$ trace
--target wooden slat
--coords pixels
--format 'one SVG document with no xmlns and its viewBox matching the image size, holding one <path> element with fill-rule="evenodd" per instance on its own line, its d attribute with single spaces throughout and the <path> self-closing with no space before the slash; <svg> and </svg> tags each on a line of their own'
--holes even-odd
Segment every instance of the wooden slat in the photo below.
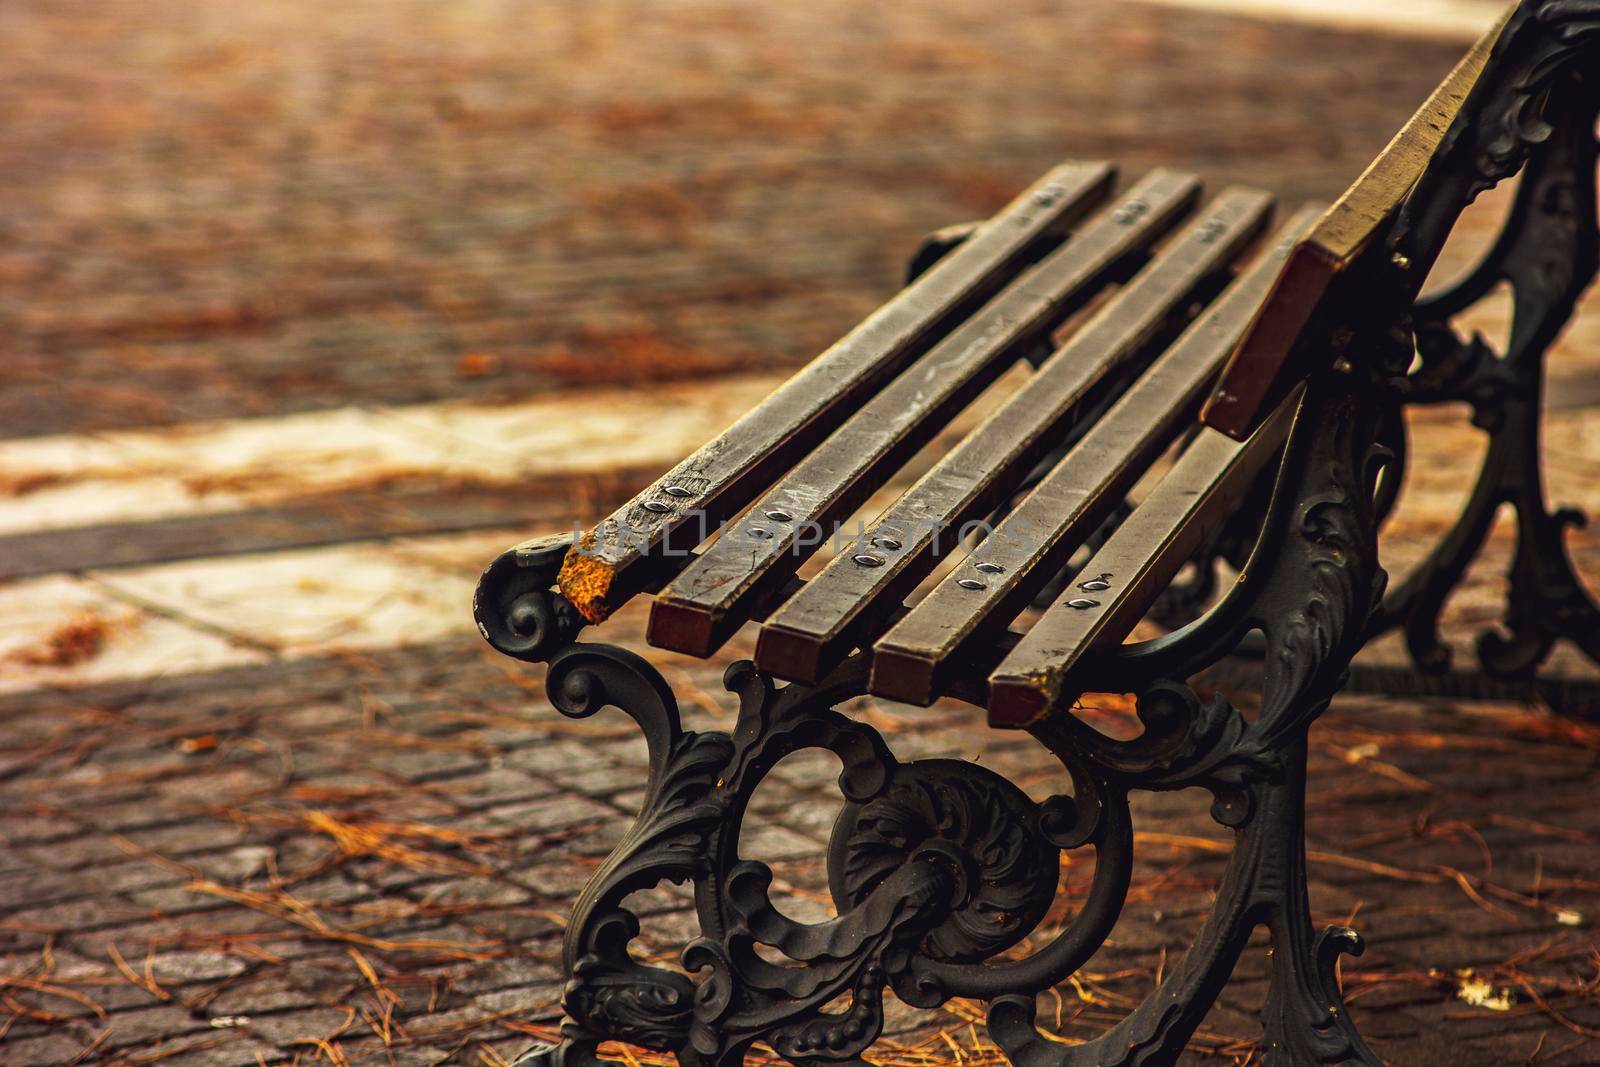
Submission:
<svg viewBox="0 0 1600 1067">
<path fill-rule="evenodd" d="M 1000 634 L 1055 574 L 1192 416 L 1214 374 L 1246 327 L 1296 240 L 1312 226 L 1320 209 L 1308 205 L 1277 231 L 1275 243 L 1152 365 L 1022 502 L 988 535 L 978 549 L 876 643 L 870 689 L 878 695 L 924 706 L 939 696 L 957 672 L 971 669 L 973 642 Z"/>
<path fill-rule="evenodd" d="M 791 575 L 831 530 L 1008 365 L 1047 339 L 1050 332 L 1190 210 L 1201 191 L 1199 180 L 1190 175 L 1159 171 L 1137 184 L 1055 251 L 1013 283 L 865 404 L 803 459 L 659 595 L 652 609 L 647 635 L 651 644 L 694 655 L 709 655 L 747 618 L 753 600 Z"/>
<path fill-rule="evenodd" d="M 1069 164 L 1053 169 L 959 246 L 703 448 L 694 453 L 579 540 L 558 577 L 561 590 L 591 622 L 598 622 L 649 583 L 661 557 L 695 547 L 699 528 L 712 529 L 738 511 L 863 400 L 905 366 L 922 355 L 1022 269 L 1033 263 L 1110 194 L 1115 183 L 1116 169 L 1105 163 Z"/>
<path fill-rule="evenodd" d="M 1291 425 L 1299 392 L 1280 406 L 1247 442 L 1236 442 L 1208 428 L 1203 430 L 1166 476 L 1124 522 L 989 677 L 989 722 L 995 726 L 1022 728 L 1079 695 L 1069 687 L 1072 668 L 1091 650 L 1122 641 L 1158 596 L 1248 489 L 1257 473 L 1276 455 Z"/>
<path fill-rule="evenodd" d="M 1263 230 L 1271 212 L 1270 194 L 1236 187 L 1225 191 L 1208 208 L 1203 220 L 1165 250 L 1042 365 L 1031 380 L 912 487 L 765 624 L 756 649 L 757 664 L 783 678 L 813 683 L 867 637 L 864 629 L 900 601 L 955 544 L 959 524 L 995 508 L 1060 437 L 1111 372 L 1148 347 L 1153 338 L 1184 311 L 1204 282 L 1229 266 Z"/>
<path fill-rule="evenodd" d="M 1291 353 L 1335 279 L 1351 266 L 1386 222 L 1391 219 L 1419 180 L 1482 73 L 1490 55 L 1516 5 L 1481 38 L 1360 177 L 1329 210 L 1294 251 L 1269 297 L 1225 370 L 1203 412 L 1202 421 L 1238 440 L 1247 437 L 1278 400 L 1311 369 L 1289 366 Z"/>
</svg>

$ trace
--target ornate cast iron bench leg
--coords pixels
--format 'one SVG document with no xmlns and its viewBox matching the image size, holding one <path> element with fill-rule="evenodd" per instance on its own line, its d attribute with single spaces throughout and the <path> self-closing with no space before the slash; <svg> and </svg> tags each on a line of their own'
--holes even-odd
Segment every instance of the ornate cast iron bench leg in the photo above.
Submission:
<svg viewBox="0 0 1600 1067">
<path fill-rule="evenodd" d="M 1138 702 L 1146 733 L 1133 743 L 1109 742 L 1072 717 L 1050 718 L 1032 731 L 1074 771 L 1074 781 L 1123 798 L 1129 789 L 1207 788 L 1213 795 L 1212 817 L 1236 831 L 1236 844 L 1212 911 L 1190 949 L 1158 989 L 1116 1027 L 1084 1046 L 1062 1046 L 1034 1032 L 1032 996 L 1002 997 L 991 1010 L 990 1031 L 1014 1062 L 1029 1066 L 1173 1063 L 1210 1008 L 1258 925 L 1269 930 L 1273 946 L 1271 990 L 1263 1012 L 1263 1046 L 1269 1064 L 1378 1063 L 1346 1014 L 1333 969 L 1340 952 L 1360 953 L 1360 940 L 1351 930 L 1314 930 L 1305 886 L 1304 817 L 1306 733 L 1337 691 L 1385 580 L 1376 556 L 1373 489 L 1385 452 L 1371 443 L 1376 409 L 1370 389 L 1337 379 L 1314 387 L 1292 438 L 1269 519 L 1245 578 L 1214 612 L 1170 636 L 1119 652 L 1101 667 L 1105 675 L 1091 688 L 1124 689 L 1136 678 L 1165 678 L 1144 689 Z M 1265 633 L 1261 710 L 1249 721 L 1221 695 L 1203 702 L 1183 680 L 1221 657 L 1255 628 Z"/>
<path fill-rule="evenodd" d="M 1412 657 L 1423 671 L 1444 671 L 1452 656 L 1438 635 L 1442 606 L 1481 549 L 1501 507 L 1509 504 L 1516 512 L 1516 538 L 1502 632 L 1486 631 L 1478 639 L 1477 654 L 1487 673 L 1501 678 L 1532 675 L 1558 640 L 1570 640 L 1592 660 L 1600 664 L 1600 611 L 1576 575 L 1565 546 L 1565 528 L 1584 525 L 1584 515 L 1572 509 L 1549 511 L 1544 494 L 1540 428 L 1546 353 L 1573 313 L 1576 302 L 1595 276 L 1597 264 L 1595 86 L 1557 101 L 1549 139 L 1532 150 L 1502 235 L 1475 270 L 1451 289 L 1419 302 L 1414 313 L 1420 365 L 1401 381 L 1395 397 L 1402 405 L 1463 401 L 1471 406 L 1473 424 L 1488 433 L 1488 449 L 1475 487 L 1459 519 L 1422 566 L 1394 590 L 1373 624 L 1373 634 L 1403 627 Z M 1488 296 L 1502 281 L 1513 287 L 1514 315 L 1508 351 L 1497 353 L 1480 334 L 1463 339 L 1450 320 Z M 1395 449 L 1404 455 L 1403 438 L 1395 437 Z M 1398 419 L 1391 425 L 1403 436 L 1404 426 Z"/>
<path fill-rule="evenodd" d="M 1283 494 L 1273 507 L 1271 550 L 1223 607 L 1170 639 L 1136 647 L 1106 666 L 1105 687 L 1121 688 L 1124 674 L 1171 679 L 1144 688 L 1138 707 L 1146 732 L 1133 742 L 1113 741 L 1067 715 L 1045 721 L 1033 733 L 1063 764 L 1063 793 L 1039 805 L 994 771 L 956 759 L 899 763 L 876 731 L 832 709 L 866 690 L 866 659 L 854 655 L 816 686 L 778 686 L 747 662 L 735 663 L 725 676 L 741 707 L 732 733 L 684 731 L 669 687 L 644 659 L 611 645 L 565 644 L 577 630 L 548 586 L 559 554 L 554 544 L 527 549 L 487 589 L 478 611 L 491 640 L 522 658 L 549 657 L 548 694 L 561 713 L 580 718 L 614 705 L 636 720 L 649 743 L 650 775 L 641 814 L 579 898 L 567 933 L 564 1041 L 543 1055 L 549 1063 L 594 1063 L 601 1041 L 615 1039 L 678 1055 L 682 1063 L 735 1064 L 759 1041 L 796 1063 L 857 1062 L 880 1032 L 885 989 L 912 1006 L 935 1007 L 954 995 L 989 1001 L 991 1036 L 1014 1062 L 1032 1067 L 1172 1063 L 1214 1002 L 1256 926 L 1268 927 L 1275 949 L 1264 1041 L 1272 1064 L 1376 1062 L 1345 1014 L 1332 971 L 1339 951 L 1360 951 L 1353 932 L 1313 930 L 1306 896 L 1303 839 L 1306 730 L 1335 693 L 1383 582 L 1374 552 L 1372 394 L 1335 380 L 1314 391 L 1289 446 Z M 1213 817 L 1236 832 L 1236 845 L 1213 910 L 1190 951 L 1140 1007 L 1098 1039 L 1075 1047 L 1048 1041 L 1033 1026 L 1035 996 L 1067 978 L 1093 956 L 1117 921 L 1129 886 L 1133 845 L 1130 792 L 1194 787 L 1214 793 Z M 838 784 L 847 802 L 828 851 L 829 885 L 840 917 L 814 926 L 793 922 L 772 907 L 769 868 L 737 856 L 739 828 L 752 793 L 779 759 L 803 747 L 831 750 L 844 765 Z M 693 882 L 701 936 L 682 951 L 686 974 L 637 962 L 627 951 L 640 926 L 623 899 L 663 881 Z M 1220 696 L 1203 702 L 1182 680 L 1259 626 L 1268 634 L 1264 704 L 1252 722 Z M 1095 875 L 1068 927 L 1024 958 L 999 958 L 1035 930 L 1056 895 L 1061 850 L 1093 848 Z M 757 943 L 774 948 L 800 966 L 775 966 L 756 952 Z M 849 1008 L 823 1010 L 843 995 Z"/>
</svg>

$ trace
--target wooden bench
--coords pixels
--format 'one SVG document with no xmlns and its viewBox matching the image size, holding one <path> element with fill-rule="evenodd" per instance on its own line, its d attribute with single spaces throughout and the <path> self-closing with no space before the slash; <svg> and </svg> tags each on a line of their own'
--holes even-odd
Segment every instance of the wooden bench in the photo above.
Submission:
<svg viewBox="0 0 1600 1067">
<path fill-rule="evenodd" d="M 856 1062 L 880 1031 L 883 991 L 925 1008 L 956 996 L 988 1000 L 991 1037 L 1017 1064 L 1172 1063 L 1214 1000 L 1255 927 L 1268 927 L 1275 949 L 1263 1044 L 1268 1063 L 1378 1063 L 1344 1009 L 1333 966 L 1360 942 L 1351 930 L 1314 931 L 1304 882 L 1303 819 L 1306 734 L 1371 636 L 1404 627 L 1420 671 L 1444 668 L 1437 613 L 1503 503 L 1517 507 L 1519 539 L 1504 630 L 1479 641 L 1486 670 L 1523 677 L 1563 638 L 1600 660 L 1600 614 L 1573 574 L 1538 474 L 1538 423 L 1543 355 L 1596 270 L 1595 120 L 1600 94 L 1600 7 L 1532 1 L 1515 7 L 1465 58 L 1362 177 L 1330 208 L 1302 207 L 1274 225 L 1268 193 L 1232 186 L 1207 197 L 1197 176 L 1161 169 L 1123 187 L 1108 163 L 1055 168 L 988 221 L 930 238 L 905 289 L 754 409 L 590 531 L 516 545 L 484 574 L 475 611 L 486 637 L 502 652 L 549 665 L 549 697 L 568 716 L 617 705 L 645 730 L 652 766 L 643 812 L 580 898 L 566 937 L 566 1038 L 545 1059 L 589 1063 L 611 1037 L 709 1064 L 738 1061 L 758 1041 L 794 1062 Z M 1035 998 L 1089 960 L 1119 915 L 1133 857 L 1128 793 L 1199 786 L 1237 842 L 1212 915 L 1148 999 L 1094 1042 L 1064 1046 L 1034 1027 Z M 767 898 L 770 870 L 738 858 L 738 828 L 751 793 L 778 759 L 802 747 L 835 752 L 846 801 L 827 856 L 837 919 L 808 926 L 782 917 Z M 1467 400 L 1492 439 L 1479 489 L 1430 562 L 1386 598 L 1376 536 L 1400 484 L 1406 405 Z M 947 696 L 984 706 L 993 727 L 1026 729 L 1063 763 L 1063 792 L 1041 805 L 989 769 L 954 759 L 899 763 L 873 729 L 832 709 L 862 692 L 922 706 Z M 574 639 L 640 594 L 652 594 L 647 639 L 656 647 L 709 657 L 745 626 L 758 623 L 754 657 L 727 671 L 742 708 L 731 733 L 685 733 L 669 687 L 641 656 Z M 1521 171 L 1517 202 L 1499 242 L 1466 280 L 1442 294 L 1418 296 L 1456 218 L 1477 193 Z M 685 972 L 641 963 L 627 952 L 639 925 L 623 899 L 664 880 L 693 880 L 703 935 L 683 952 Z M 1061 851 L 1093 848 L 1094 879 L 1068 928 L 1024 957 L 1014 951 L 1052 903 Z M 1515 323 L 1507 352 L 1459 335 L 1450 320 L 1504 279 L 1515 286 Z M 1257 710 L 1248 719 L 1221 693 L 1197 694 L 1193 679 L 1252 640 L 1260 661 Z M 1136 693 L 1143 735 L 1110 739 L 1071 713 L 1084 692 Z M 1186 565 L 1209 577 L 1230 543 L 1242 570 L 1212 603 L 1173 595 Z M 1018 366 L 1032 373 L 984 418 L 964 414 L 991 385 Z M 905 487 L 895 479 L 932 441 L 955 431 L 960 440 Z M 1171 632 L 1130 644 L 1135 626 L 1161 604 Z M 826 544 L 833 556 L 799 576 Z"/>
</svg>

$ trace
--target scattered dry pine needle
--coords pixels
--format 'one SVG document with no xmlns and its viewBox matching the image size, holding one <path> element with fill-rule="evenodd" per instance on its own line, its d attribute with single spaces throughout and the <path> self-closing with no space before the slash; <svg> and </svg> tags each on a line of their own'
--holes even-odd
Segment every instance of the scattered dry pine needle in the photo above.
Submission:
<svg viewBox="0 0 1600 1067">
<path fill-rule="evenodd" d="M 453 856 L 427 851 L 405 843 L 401 839 L 436 842 L 461 848 L 485 850 L 492 839 L 486 835 L 468 833 L 426 823 L 398 820 L 379 820 L 349 821 L 322 810 L 276 811 L 249 811 L 233 809 L 222 813 L 237 821 L 306 829 L 331 838 L 343 854 L 353 856 L 376 856 L 405 867 L 423 872 L 486 875 L 496 873 L 492 867 Z"/>
<path fill-rule="evenodd" d="M 55 628 L 37 645 L 21 649 L 11 654 L 13 660 L 28 666 L 58 668 L 71 667 L 98 656 L 103 649 L 113 629 L 113 621 L 96 612 L 90 611 L 81 614 Z"/>
</svg>

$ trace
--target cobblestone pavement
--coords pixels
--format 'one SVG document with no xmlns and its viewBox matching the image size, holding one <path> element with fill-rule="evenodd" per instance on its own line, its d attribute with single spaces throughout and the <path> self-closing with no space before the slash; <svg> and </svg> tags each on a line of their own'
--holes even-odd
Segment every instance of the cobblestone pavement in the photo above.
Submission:
<svg viewBox="0 0 1600 1067">
<path fill-rule="evenodd" d="M 470 631 L 471 579 L 501 545 L 596 514 L 662 464 L 662 450 L 761 388 L 759 376 L 811 355 L 885 295 L 919 232 L 989 210 L 1061 157 L 1099 155 L 1265 184 L 1291 198 L 1332 195 L 1362 166 L 1461 51 L 1461 45 L 1098 0 L 915 4 L 591 3 L 89 3 L 17 0 L 0 6 L 0 94 L 8 104 L 0 203 L 0 436 L 0 480 L 0 1064 L 504 1064 L 553 1032 L 564 914 L 639 802 L 644 746 L 620 714 L 568 722 L 545 701 L 539 673 L 494 656 Z M 1313 733 L 1309 843 L 1317 919 L 1360 927 L 1370 947 L 1342 969 L 1350 1007 L 1389 1063 L 1465 1066 L 1600 1064 L 1599 730 L 1530 706 L 1343 696 Z M 1066 1038 L 1095 1033 L 1148 991 L 1208 908 L 1228 842 L 1199 795 L 1142 797 L 1134 892 L 1109 946 L 1040 1016 Z M 773 865 L 785 908 L 804 920 L 828 914 L 820 855 L 839 802 L 826 763 L 794 758 L 762 790 L 741 851 Z M 1560 353 L 1547 448 L 1557 498 L 1599 511 L 1600 315 L 1592 310 Z M 848 708 L 883 732 L 898 755 L 978 758 L 1041 796 L 1060 786 L 1043 754 L 953 705 L 920 711 L 862 700 Z M 1388 559 L 1403 567 L 1452 512 L 1480 444 L 1454 412 L 1417 419 L 1418 454 Z M 967 1003 L 930 1014 L 894 1008 L 884 1062 L 904 1067 L 994 1064 Z M 1250 1064 L 1267 970 L 1258 943 L 1184 1062 Z M 750 646 L 738 639 L 713 663 L 655 654 L 696 729 L 732 724 L 721 671 Z M 1492 617 L 1508 542 L 1497 534 L 1482 572 L 1450 606 L 1449 636 L 1463 642 Z M 645 950 L 668 962 L 693 929 L 685 893 L 666 889 L 643 900 Z M 1069 919 L 1091 871 L 1069 863 L 1051 928 Z M 637 606 L 594 635 L 641 647 Z M 1111 730 L 1129 725 L 1125 703 L 1104 697 L 1083 713 Z M 1600 533 L 1574 532 L 1583 571 L 1600 575 Z M 642 377 L 685 378 L 671 390 L 595 391 Z M 615 430 L 618 420 L 652 426 L 649 442 Z"/>
<path fill-rule="evenodd" d="M 0 701 L 7 743 L 0 784 L 8 840 L 0 875 L 6 1021 L 0 1060 L 13 1065 L 78 1062 L 502 1063 L 525 1051 L 555 1020 L 558 940 L 565 908 L 637 806 L 645 753 L 632 725 L 615 712 L 576 724 L 558 717 L 542 698 L 538 672 L 507 665 L 476 645 L 458 641 L 369 655 L 315 660 Z M 1366 955 L 1343 966 L 1350 1005 L 1381 1052 L 1396 1064 L 1593 1064 L 1600 1008 L 1587 993 L 1595 979 L 1597 732 L 1536 711 L 1344 698 L 1314 732 L 1310 838 L 1313 900 L 1320 921 L 1356 923 L 1370 942 Z M 1137 809 L 1141 841 L 1133 895 L 1108 947 L 1060 997 L 1059 1033 L 1091 1034 L 1147 990 L 1206 910 L 1226 846 L 1202 796 L 1149 797 Z M 838 801 L 826 763 L 794 759 L 759 794 L 741 852 L 773 863 L 785 906 L 804 919 L 827 914 L 820 854 Z M 884 731 L 899 755 L 976 757 L 1041 794 L 1061 784 L 1027 740 L 991 733 L 963 708 L 912 711 L 864 702 L 850 709 Z M 1191 1062 L 1246 1063 L 1264 990 L 1265 946 L 1256 947 L 1197 1040 Z M 968 1004 L 934 1015 L 894 1012 L 896 1062 L 954 1062 L 942 1033 L 976 1063 Z M 715 665 L 667 658 L 666 668 L 694 728 L 727 728 L 733 710 Z M 645 951 L 669 960 L 693 929 L 686 895 L 670 891 L 648 900 Z M 1057 922 L 1069 916 L 1089 874 L 1085 860 L 1067 866 Z M 638 646 L 640 615 L 630 609 L 612 635 Z M 1126 725 L 1126 708 L 1110 702 L 1091 713 L 1108 726 Z"/>
<path fill-rule="evenodd" d="M 813 355 L 880 302 L 921 233 L 988 212 L 1062 158 L 1116 158 L 1134 173 L 1160 163 L 1194 168 L 1216 183 L 1250 179 L 1293 198 L 1334 195 L 1376 152 L 1461 53 L 1461 42 L 1406 40 L 1097 0 L 1012 0 L 1003 12 L 973 0 L 641 3 L 378 0 L 201 3 L 197 0 L 9 0 L 0 11 L 0 94 L 8 118 L 0 149 L 0 332 L 8 347 L 0 421 L 10 435 L 448 397 L 522 398 L 533 389 L 796 363 Z"/>
</svg>

